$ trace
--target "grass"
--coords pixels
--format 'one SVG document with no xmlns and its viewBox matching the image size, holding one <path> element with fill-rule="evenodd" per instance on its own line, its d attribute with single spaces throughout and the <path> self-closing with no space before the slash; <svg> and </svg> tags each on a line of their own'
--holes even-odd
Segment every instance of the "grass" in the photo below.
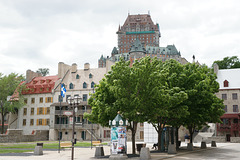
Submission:
<svg viewBox="0 0 240 160">
<path fill-rule="evenodd" d="M 15 149 L 34 149 L 36 145 L 36 143 L 44 143 L 43 145 L 43 149 L 58 149 L 59 145 L 60 144 L 56 141 L 53 142 L 49 141 L 41 141 L 37 142 L 33 142 L 17 143 L 4 143 L 0 144 L 0 149 L 2 148 Z M 90 147 L 91 145 L 91 143 L 89 142 L 76 142 L 78 143 L 73 146 L 80 147 Z M 103 145 L 107 145 L 107 143 L 102 143 Z M 27 150 L 23 150 L 25 151 Z"/>
<path fill-rule="evenodd" d="M 9 153 L 18 153 L 29 152 L 33 152 L 33 150 L 21 150 L 7 149 L 3 149 L 5 150 L 0 150 L 0 154 Z"/>
</svg>

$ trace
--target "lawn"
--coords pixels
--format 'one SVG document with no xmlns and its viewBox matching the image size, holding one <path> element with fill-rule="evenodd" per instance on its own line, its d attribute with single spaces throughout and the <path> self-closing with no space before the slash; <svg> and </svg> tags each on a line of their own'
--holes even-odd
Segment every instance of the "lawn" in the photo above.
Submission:
<svg viewBox="0 0 240 160">
<path fill-rule="evenodd" d="M 0 150 L 1 148 L 5 148 L 5 149 L 1 151 L 5 151 L 8 149 L 13 149 L 13 150 L 10 151 L 15 151 L 14 149 L 18 149 L 17 151 L 27 152 L 29 151 L 23 150 L 19 150 L 22 149 L 34 149 L 37 143 L 43 143 L 43 149 L 58 149 L 59 145 L 59 142 L 55 141 L 51 142 L 52 141 L 43 141 L 39 142 L 28 142 L 22 143 L 24 142 L 18 143 L 0 143 Z M 78 143 L 73 146 L 78 147 L 90 147 L 91 145 L 91 143 L 89 142 L 76 142 Z M 107 143 L 103 143 L 103 145 L 107 145 Z M 18 152 L 13 152 L 16 153 L 20 153 Z M 0 152 L 0 154 L 1 153 L 3 152 Z M 10 153 L 12 152 L 7 152 Z"/>
</svg>

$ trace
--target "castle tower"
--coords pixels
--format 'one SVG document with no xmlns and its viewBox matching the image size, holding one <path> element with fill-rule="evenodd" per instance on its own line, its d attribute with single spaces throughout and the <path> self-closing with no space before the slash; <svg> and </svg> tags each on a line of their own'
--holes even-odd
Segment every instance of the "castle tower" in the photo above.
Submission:
<svg viewBox="0 0 240 160">
<path fill-rule="evenodd" d="M 119 26 L 117 33 L 118 35 L 118 43 L 119 53 L 128 53 L 130 50 L 131 46 L 136 39 L 138 38 L 143 45 L 146 46 L 146 45 L 150 46 L 159 47 L 159 39 L 161 35 L 160 32 L 159 26 L 158 24 L 154 24 L 151 18 L 150 14 L 144 14 L 132 15 L 128 14 L 128 16 L 123 26 Z"/>
</svg>

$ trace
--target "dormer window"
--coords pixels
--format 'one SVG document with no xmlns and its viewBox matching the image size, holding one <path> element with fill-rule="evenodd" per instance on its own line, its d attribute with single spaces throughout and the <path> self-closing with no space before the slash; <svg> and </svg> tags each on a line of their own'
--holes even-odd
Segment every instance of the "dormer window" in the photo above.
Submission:
<svg viewBox="0 0 240 160">
<path fill-rule="evenodd" d="M 33 81 L 33 84 L 35 84 L 39 81 Z"/>
<path fill-rule="evenodd" d="M 226 79 L 223 83 L 224 83 L 224 87 L 229 87 L 229 83 Z"/>
<path fill-rule="evenodd" d="M 83 88 L 87 88 L 87 83 L 85 81 L 83 84 Z"/>
<path fill-rule="evenodd" d="M 73 89 L 73 84 L 71 82 L 69 85 L 69 89 Z"/>
<path fill-rule="evenodd" d="M 89 77 L 90 78 L 92 78 L 92 74 L 90 72 Z"/>
<path fill-rule="evenodd" d="M 81 78 L 80 77 L 77 73 L 76 78 L 77 79 Z"/>
<path fill-rule="evenodd" d="M 45 82 L 45 80 L 41 80 L 40 82 L 41 84 Z"/>
<path fill-rule="evenodd" d="M 94 88 L 95 83 L 93 81 L 91 84 L 91 88 Z"/>
</svg>

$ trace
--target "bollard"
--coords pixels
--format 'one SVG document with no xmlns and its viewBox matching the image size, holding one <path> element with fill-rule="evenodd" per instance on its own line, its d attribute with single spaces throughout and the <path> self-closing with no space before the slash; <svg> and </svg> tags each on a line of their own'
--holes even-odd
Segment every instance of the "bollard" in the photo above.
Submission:
<svg viewBox="0 0 240 160">
<path fill-rule="evenodd" d="M 143 147 L 142 146 L 140 153 L 140 160 L 147 160 L 151 159 L 150 151 L 148 147 L 147 148 Z"/>
<path fill-rule="evenodd" d="M 218 147 L 216 145 L 216 141 L 212 141 L 211 143 L 211 147 Z"/>
<path fill-rule="evenodd" d="M 189 151 L 193 151 L 193 144 L 192 143 L 188 143 L 187 146 L 187 150 Z"/>
<path fill-rule="evenodd" d="M 174 144 L 169 144 L 168 147 L 168 154 L 176 154 L 177 153 L 176 150 L 176 145 Z"/>
<path fill-rule="evenodd" d="M 36 146 L 34 150 L 34 155 L 43 155 L 43 151 L 42 146 Z"/>
<path fill-rule="evenodd" d="M 201 142 L 201 149 L 206 149 L 207 147 L 206 146 L 206 142 Z"/>
<path fill-rule="evenodd" d="M 104 156 L 104 151 L 102 146 L 97 146 L 95 152 L 95 157 L 98 157 L 96 158 Z"/>
</svg>

